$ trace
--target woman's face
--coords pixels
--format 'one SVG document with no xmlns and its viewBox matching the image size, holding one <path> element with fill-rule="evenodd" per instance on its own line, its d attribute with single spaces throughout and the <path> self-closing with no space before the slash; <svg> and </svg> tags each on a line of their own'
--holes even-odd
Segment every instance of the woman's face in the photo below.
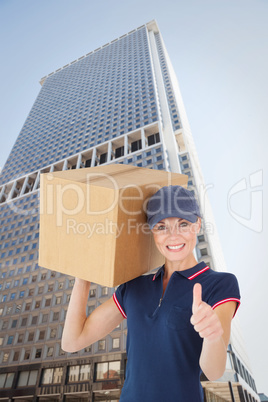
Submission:
<svg viewBox="0 0 268 402">
<path fill-rule="evenodd" d="M 196 223 L 192 223 L 184 219 L 173 217 L 171 218 L 166 218 L 162 220 L 156 224 L 152 231 L 157 248 L 167 261 L 173 262 L 186 260 L 192 258 L 194 249 L 196 244 L 196 238 L 201 226 L 201 220 L 199 217 Z"/>
</svg>

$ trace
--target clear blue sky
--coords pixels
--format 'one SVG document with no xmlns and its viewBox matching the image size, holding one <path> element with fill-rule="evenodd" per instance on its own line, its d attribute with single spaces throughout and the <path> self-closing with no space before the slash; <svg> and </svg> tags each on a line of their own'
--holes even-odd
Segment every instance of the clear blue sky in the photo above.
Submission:
<svg viewBox="0 0 268 402">
<path fill-rule="evenodd" d="M 266 339 L 268 327 L 267 310 L 267 285 L 268 281 L 267 250 L 267 206 L 268 92 L 268 0 L 139 0 L 135 1 L 119 0 L 92 1 L 88 0 L 0 0 L 0 39 L 1 43 L 0 90 L 0 166 L 3 166 L 36 97 L 40 89 L 39 79 L 96 48 L 153 19 L 157 20 L 178 79 L 195 142 L 217 225 L 228 270 L 236 274 L 239 280 L 242 294 L 242 305 L 238 313 L 258 391 L 268 394 L 267 370 L 268 348 Z"/>
</svg>

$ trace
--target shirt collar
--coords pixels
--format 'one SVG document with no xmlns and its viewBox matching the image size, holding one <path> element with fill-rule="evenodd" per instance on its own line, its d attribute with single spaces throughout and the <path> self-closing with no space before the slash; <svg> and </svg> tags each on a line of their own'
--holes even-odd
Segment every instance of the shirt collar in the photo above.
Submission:
<svg viewBox="0 0 268 402">
<path fill-rule="evenodd" d="M 181 271 L 177 271 L 176 270 L 177 274 L 181 275 L 186 278 L 190 280 L 194 279 L 196 277 L 206 271 L 210 269 L 209 268 L 205 263 L 206 262 L 200 262 L 195 266 L 189 269 L 188 269 Z M 165 270 L 164 265 L 156 272 L 156 273 L 153 278 L 153 281 L 158 277 L 163 275 Z"/>
</svg>

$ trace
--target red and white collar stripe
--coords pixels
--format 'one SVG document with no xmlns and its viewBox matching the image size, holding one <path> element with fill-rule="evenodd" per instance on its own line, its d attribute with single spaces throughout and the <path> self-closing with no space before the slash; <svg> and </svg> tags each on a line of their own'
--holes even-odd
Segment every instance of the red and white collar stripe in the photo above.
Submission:
<svg viewBox="0 0 268 402">
<path fill-rule="evenodd" d="M 190 280 L 194 279 L 195 277 L 201 274 L 209 269 L 209 267 L 207 266 L 205 267 L 196 273 L 187 278 Z"/>
<path fill-rule="evenodd" d="M 187 278 L 190 280 L 194 279 L 197 276 L 201 274 L 211 268 L 207 267 L 209 266 L 205 266 L 204 268 L 194 274 Z M 158 272 L 154 274 L 152 281 L 155 281 L 156 277 L 158 273 Z"/>
</svg>

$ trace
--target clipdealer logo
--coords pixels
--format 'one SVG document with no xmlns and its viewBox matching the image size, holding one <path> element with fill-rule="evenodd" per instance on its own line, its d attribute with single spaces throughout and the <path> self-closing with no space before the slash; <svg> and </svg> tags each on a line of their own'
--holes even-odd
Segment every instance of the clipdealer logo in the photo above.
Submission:
<svg viewBox="0 0 268 402">
<path fill-rule="evenodd" d="M 233 218 L 239 223 L 245 227 L 253 231 L 258 233 L 262 232 L 263 228 L 263 188 L 262 190 L 263 182 L 263 170 L 259 170 L 249 175 L 248 181 L 245 177 L 239 181 L 229 190 L 227 198 L 227 203 L 228 211 Z M 233 209 L 232 203 L 235 197 L 240 197 L 240 203 L 249 205 L 249 216 L 244 216 Z"/>
<path fill-rule="evenodd" d="M 86 175 L 86 191 L 83 190 L 79 183 L 53 183 L 54 178 L 52 174 L 46 176 L 46 184 L 43 189 L 40 199 L 40 215 L 55 215 L 56 219 L 56 226 L 61 227 L 68 216 L 77 216 L 82 212 L 86 215 L 93 217 L 100 215 L 108 214 L 116 208 L 120 210 L 125 214 L 129 216 L 138 216 L 145 212 L 148 199 L 144 197 L 144 190 L 152 194 L 162 187 L 157 184 L 148 184 L 143 187 L 136 184 L 126 184 L 120 188 L 114 177 L 104 173 L 91 173 Z M 97 201 L 93 199 L 91 184 L 94 184 L 96 179 L 105 180 L 107 185 L 107 198 L 98 198 Z"/>
<path fill-rule="evenodd" d="M 86 222 L 77 222 L 77 220 L 73 218 L 69 218 L 66 222 L 66 231 L 67 235 L 71 234 L 85 236 L 89 239 L 95 235 L 112 235 L 118 238 L 122 233 L 127 234 L 133 234 L 131 233 L 140 234 L 149 234 L 150 230 L 149 225 L 146 223 L 137 222 L 136 219 L 129 219 L 125 222 L 122 222 L 119 224 L 107 218 L 102 222 L 96 222 L 92 223 Z"/>
</svg>

